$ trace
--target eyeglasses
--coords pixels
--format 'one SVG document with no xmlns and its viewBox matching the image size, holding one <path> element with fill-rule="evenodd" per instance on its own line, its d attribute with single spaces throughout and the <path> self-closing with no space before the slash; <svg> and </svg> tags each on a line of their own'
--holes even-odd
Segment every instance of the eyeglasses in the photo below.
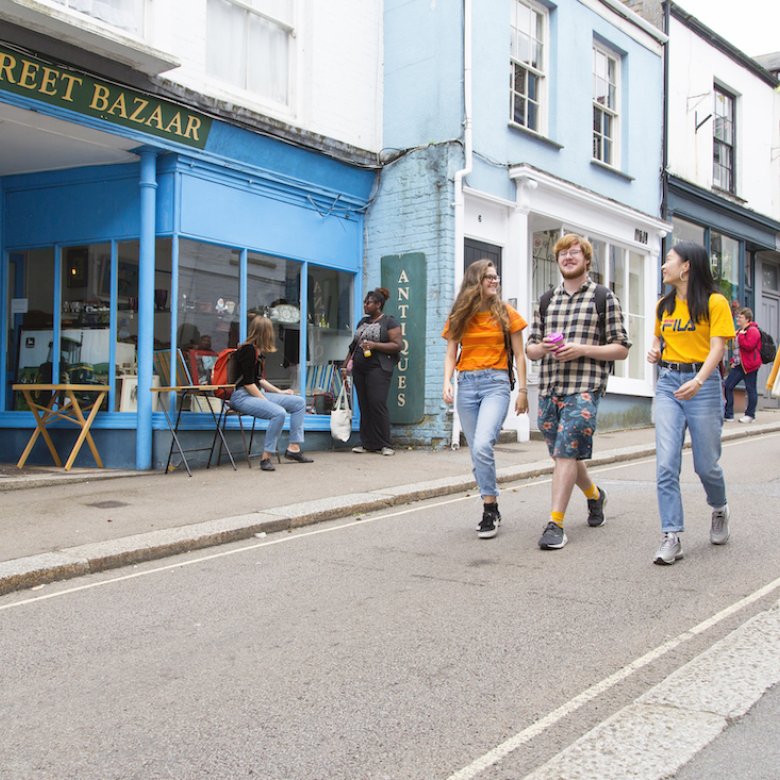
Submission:
<svg viewBox="0 0 780 780">
<path fill-rule="evenodd" d="M 500 280 L 500 277 L 497 275 L 488 274 L 490 275 L 484 275 L 483 280 L 491 281 L 491 282 Z"/>
<path fill-rule="evenodd" d="M 583 254 L 582 249 L 570 249 L 568 250 L 559 252 L 558 255 L 559 258 L 563 258 L 567 256 L 571 256 L 574 257 L 578 255 Z"/>
</svg>

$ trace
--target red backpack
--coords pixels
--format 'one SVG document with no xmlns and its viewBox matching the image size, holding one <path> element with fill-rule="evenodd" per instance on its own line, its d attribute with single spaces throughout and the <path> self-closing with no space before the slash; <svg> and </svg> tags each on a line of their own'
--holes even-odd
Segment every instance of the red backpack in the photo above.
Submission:
<svg viewBox="0 0 780 780">
<path fill-rule="evenodd" d="M 226 348 L 219 353 L 212 370 L 211 379 L 211 384 L 216 385 L 234 384 L 238 378 L 238 373 L 237 362 L 235 358 L 236 348 Z M 228 400 L 232 394 L 233 390 L 229 388 L 227 389 L 219 389 L 214 392 L 216 396 L 224 400 Z"/>
</svg>

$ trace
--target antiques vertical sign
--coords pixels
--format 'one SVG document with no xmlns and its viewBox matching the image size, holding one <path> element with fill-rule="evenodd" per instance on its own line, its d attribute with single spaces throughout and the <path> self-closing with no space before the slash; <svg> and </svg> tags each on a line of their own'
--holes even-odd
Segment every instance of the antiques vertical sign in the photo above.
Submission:
<svg viewBox="0 0 780 780">
<path fill-rule="evenodd" d="M 427 276 L 426 259 L 424 253 L 407 253 L 409 254 L 382 256 L 381 261 L 381 286 L 390 290 L 390 300 L 385 304 L 384 312 L 394 317 L 400 323 L 403 342 L 400 360 L 395 370 L 388 400 L 388 408 L 391 422 L 398 424 L 412 424 L 421 422 L 424 416 L 425 382 L 425 348 L 427 304 Z"/>
</svg>

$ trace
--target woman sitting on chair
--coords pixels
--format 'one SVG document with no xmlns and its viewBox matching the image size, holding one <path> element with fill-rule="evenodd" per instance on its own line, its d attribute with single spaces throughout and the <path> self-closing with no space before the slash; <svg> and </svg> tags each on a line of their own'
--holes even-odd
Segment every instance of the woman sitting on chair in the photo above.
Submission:
<svg viewBox="0 0 780 780">
<path fill-rule="evenodd" d="M 250 323 L 246 340 L 239 345 L 235 354 L 238 378 L 235 390 L 230 399 L 230 407 L 241 413 L 269 421 L 265 436 L 260 468 L 265 471 L 275 471 L 270 457 L 277 453 L 278 439 L 281 432 L 286 414 L 290 414 L 290 430 L 288 447 L 283 455 L 286 459 L 300 463 L 314 462 L 304 455 L 300 446 L 304 441 L 303 426 L 305 411 L 305 400 L 290 389 L 281 390 L 262 377 L 265 353 L 276 352 L 273 324 L 268 318 L 257 314 Z"/>
</svg>

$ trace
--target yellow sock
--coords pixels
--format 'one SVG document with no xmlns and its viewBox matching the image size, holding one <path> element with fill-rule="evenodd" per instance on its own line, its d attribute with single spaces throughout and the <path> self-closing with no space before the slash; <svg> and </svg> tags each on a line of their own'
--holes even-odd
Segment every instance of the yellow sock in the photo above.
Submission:
<svg viewBox="0 0 780 780">
<path fill-rule="evenodd" d="M 551 521 L 560 527 L 563 527 L 564 521 L 565 513 L 552 511 L 550 517 Z"/>
<path fill-rule="evenodd" d="M 582 490 L 588 500 L 594 500 L 598 499 L 600 495 L 598 487 L 592 482 L 590 486 L 587 490 Z"/>
</svg>

